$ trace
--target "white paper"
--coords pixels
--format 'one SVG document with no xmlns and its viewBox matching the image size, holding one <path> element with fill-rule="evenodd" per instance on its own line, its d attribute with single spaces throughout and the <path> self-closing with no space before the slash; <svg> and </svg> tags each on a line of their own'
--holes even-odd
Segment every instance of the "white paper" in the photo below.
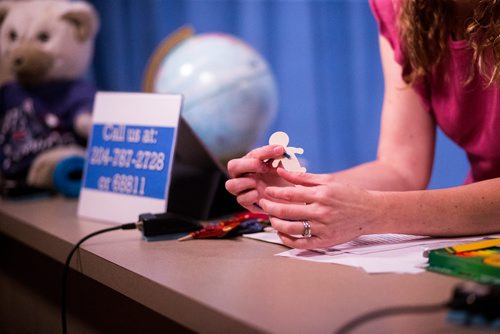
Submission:
<svg viewBox="0 0 500 334">
<path fill-rule="evenodd" d="M 368 273 L 419 273 L 425 271 L 425 267 L 427 259 L 422 256 L 423 249 L 412 249 L 406 248 L 402 250 L 388 251 L 377 253 L 360 255 L 354 254 L 340 254 L 333 256 L 322 254 L 314 251 L 294 249 L 277 254 L 279 256 L 288 257 L 303 260 L 325 263 L 330 263 L 339 264 L 357 267 Z"/>
<path fill-rule="evenodd" d="M 425 271 L 427 264 L 427 258 L 424 254 L 430 250 L 440 248 L 492 238 L 499 238 L 500 235 L 493 235 L 458 238 L 437 238 L 399 234 L 377 234 L 375 235 L 365 235 L 346 243 L 325 249 L 304 250 L 298 249 L 292 249 L 276 254 L 278 256 L 323 263 L 331 263 L 352 266 L 362 269 L 368 273 L 406 273 L 413 274 Z M 246 235 L 245 237 L 279 244 L 283 244 L 275 231 L 270 231 Z"/>
<path fill-rule="evenodd" d="M 267 231 L 249 234 L 245 234 L 244 237 L 261 241 L 278 244 L 283 245 L 283 243 L 276 232 L 276 231 L 272 229 L 268 229 Z"/>
</svg>

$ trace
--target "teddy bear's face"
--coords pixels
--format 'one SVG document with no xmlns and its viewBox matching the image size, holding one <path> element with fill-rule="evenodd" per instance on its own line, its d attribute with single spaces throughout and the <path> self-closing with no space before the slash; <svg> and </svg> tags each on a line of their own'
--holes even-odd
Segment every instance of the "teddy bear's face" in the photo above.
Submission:
<svg viewBox="0 0 500 334">
<path fill-rule="evenodd" d="M 98 20 L 94 10 L 89 4 L 81 2 L 39 1 L 22 1 L 3 6 L 0 3 L 0 55 L 8 68 L 18 81 L 25 84 L 39 84 L 47 81 L 73 79 L 80 77 L 87 68 L 93 53 L 93 40 L 98 27 Z"/>
</svg>

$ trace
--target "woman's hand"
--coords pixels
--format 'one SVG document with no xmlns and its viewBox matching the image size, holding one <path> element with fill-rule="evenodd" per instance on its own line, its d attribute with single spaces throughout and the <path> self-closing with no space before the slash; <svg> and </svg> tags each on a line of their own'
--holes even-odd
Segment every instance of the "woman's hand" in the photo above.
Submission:
<svg viewBox="0 0 500 334">
<path fill-rule="evenodd" d="M 265 189 L 270 186 L 282 187 L 292 185 L 285 181 L 276 173 L 276 169 L 271 166 L 271 160 L 284 157 L 285 149 L 279 145 L 268 145 L 252 150 L 248 154 L 241 158 L 230 160 L 228 163 L 228 171 L 231 179 L 226 182 L 226 188 L 229 192 L 237 197 L 238 203 L 247 209 L 252 211 L 263 212 L 258 205 L 261 198 L 265 197 Z"/>
<path fill-rule="evenodd" d="M 272 225 L 279 233 L 280 237 L 284 244 L 290 247 L 308 249 L 326 247 L 346 242 L 364 234 L 376 233 L 374 226 L 381 221 L 383 199 L 382 192 L 371 192 L 357 187 L 336 182 L 332 180 L 332 175 L 324 174 L 294 173 L 278 168 L 276 172 L 280 177 L 289 182 L 296 185 L 295 187 L 267 187 L 264 194 L 258 203 L 266 213 L 270 215 Z M 304 232 L 304 221 L 308 221 L 311 227 L 312 237 L 306 238 L 301 236 Z"/>
</svg>

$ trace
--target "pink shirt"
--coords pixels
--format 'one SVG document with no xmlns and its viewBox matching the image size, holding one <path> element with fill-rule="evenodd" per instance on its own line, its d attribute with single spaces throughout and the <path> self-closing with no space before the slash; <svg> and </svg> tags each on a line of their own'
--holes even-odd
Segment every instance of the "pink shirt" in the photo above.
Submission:
<svg viewBox="0 0 500 334">
<path fill-rule="evenodd" d="M 486 88 L 483 80 L 476 74 L 473 82 L 465 87 L 462 82 L 467 78 L 472 56 L 472 51 L 465 40 L 455 41 L 449 39 L 450 58 L 441 65 L 440 73 L 446 73 L 448 80 L 438 75 L 436 71 L 426 79 L 424 83 L 416 88 L 428 108 L 433 115 L 442 131 L 466 152 L 471 168 L 465 183 L 500 177 L 500 86 L 494 84 Z M 394 51 L 396 61 L 401 65 L 404 56 L 402 53 L 396 24 L 397 20 L 397 1 L 385 0 L 369 0 L 373 12 L 379 26 L 380 34 L 388 40 Z"/>
</svg>

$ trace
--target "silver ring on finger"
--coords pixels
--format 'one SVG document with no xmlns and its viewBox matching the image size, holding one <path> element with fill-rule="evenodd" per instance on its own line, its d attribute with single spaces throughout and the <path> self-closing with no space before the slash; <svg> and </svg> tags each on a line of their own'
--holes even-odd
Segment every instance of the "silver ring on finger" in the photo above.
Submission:
<svg viewBox="0 0 500 334">
<path fill-rule="evenodd" d="M 307 220 L 302 222 L 304 227 L 304 232 L 303 230 L 302 236 L 305 238 L 310 238 L 312 235 L 311 225 L 309 221 L 308 222 Z"/>
</svg>

